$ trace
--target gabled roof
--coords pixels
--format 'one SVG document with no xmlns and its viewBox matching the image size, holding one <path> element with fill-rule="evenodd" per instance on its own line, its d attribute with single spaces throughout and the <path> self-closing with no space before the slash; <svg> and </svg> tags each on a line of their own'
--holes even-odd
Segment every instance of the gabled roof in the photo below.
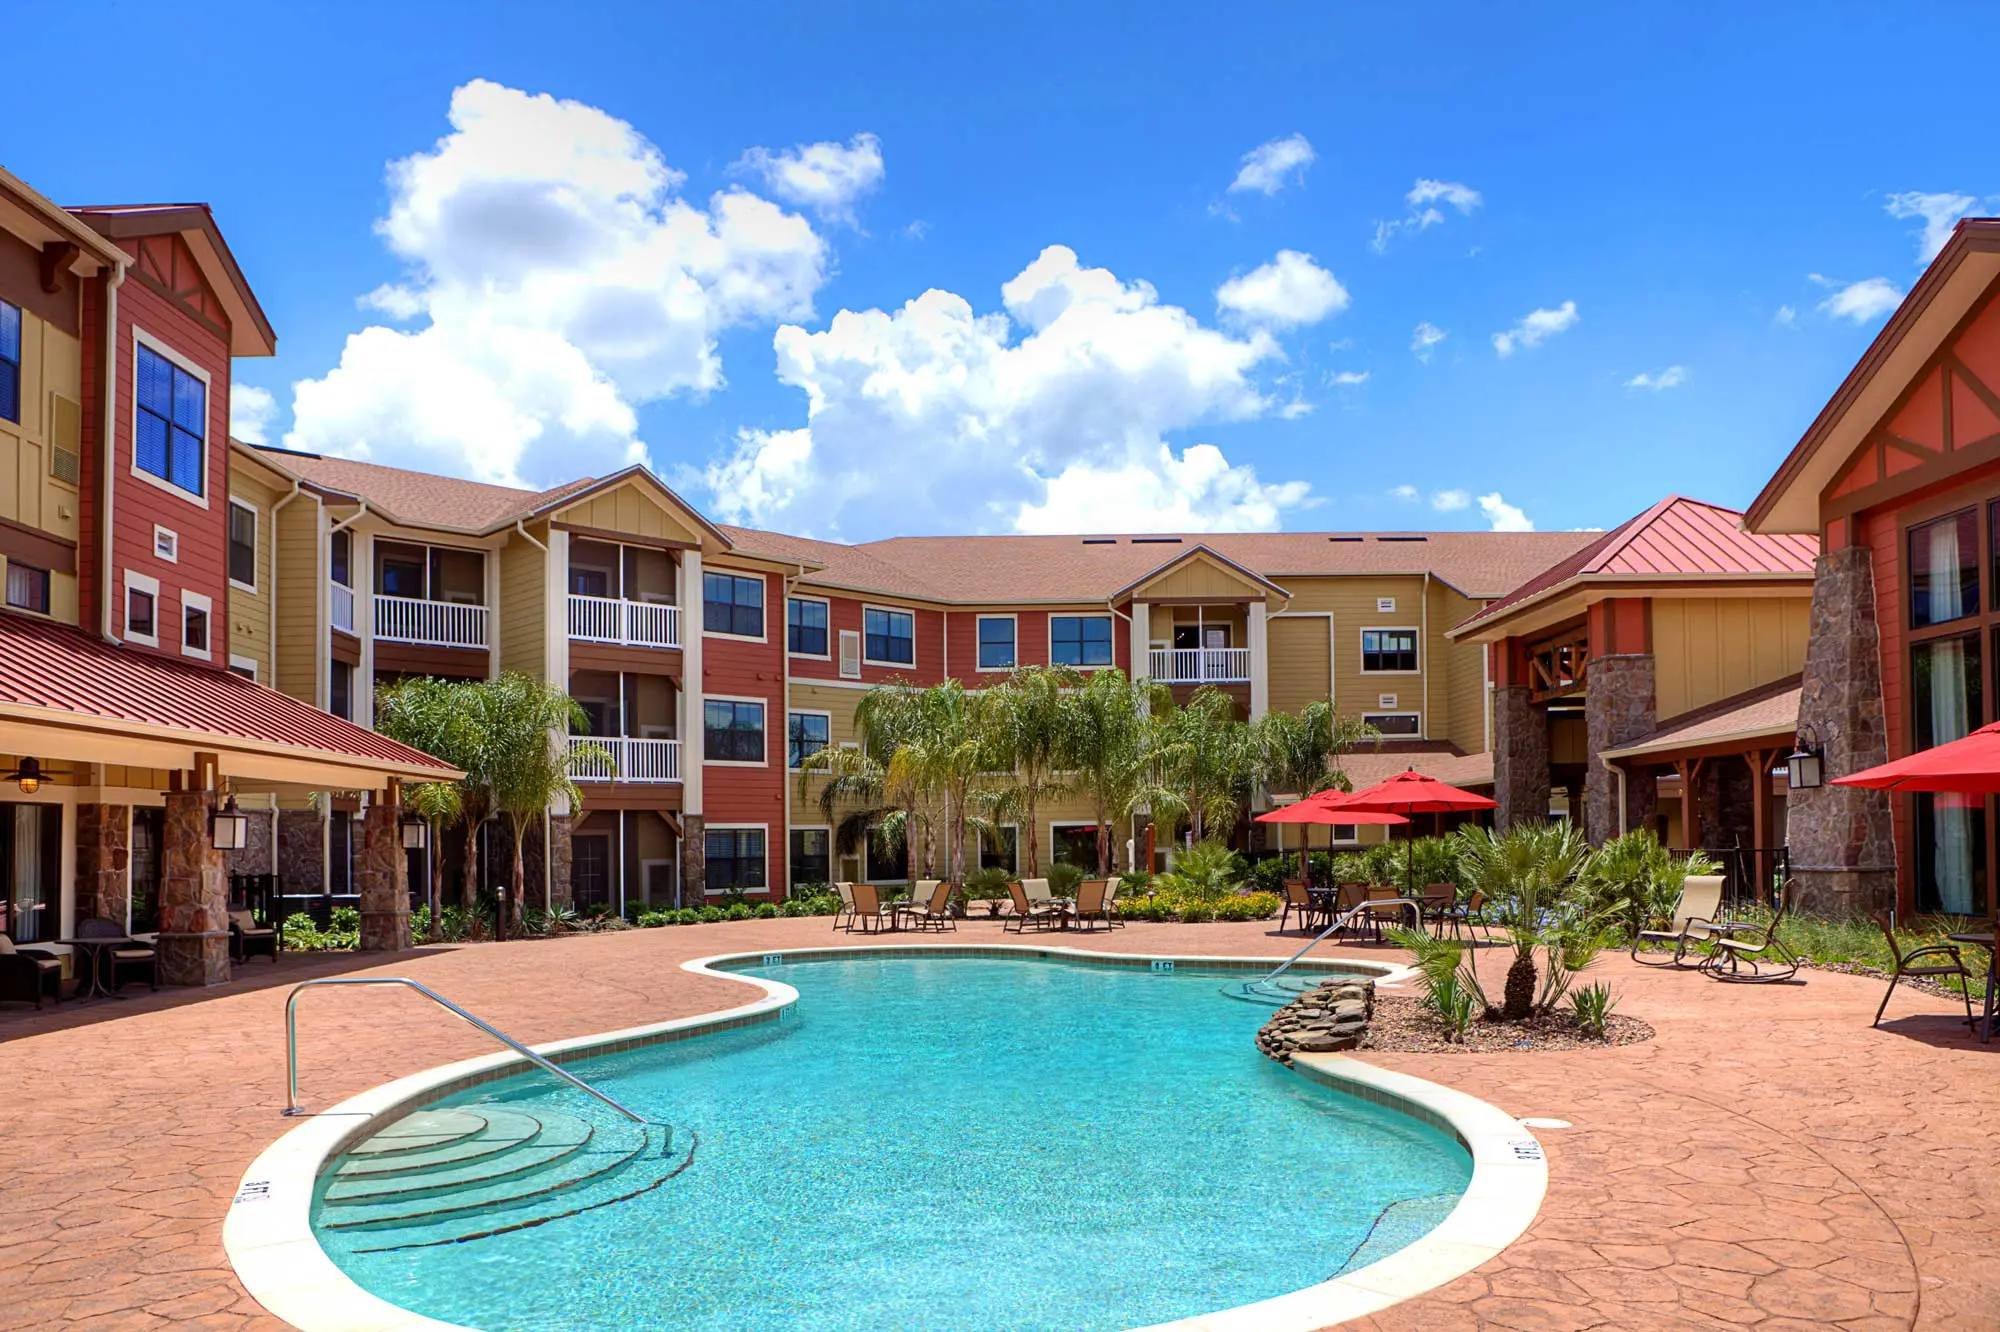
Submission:
<svg viewBox="0 0 2000 1332">
<path fill-rule="evenodd" d="M 0 166 L 0 224 L 39 248 L 52 243 L 71 243 L 99 265 L 108 266 L 130 261 L 131 256 L 66 210 L 40 194 L 4 168 Z"/>
<path fill-rule="evenodd" d="M 1800 674 L 1793 674 L 1660 722 L 1652 732 L 1603 751 L 1602 757 L 1614 759 L 1638 759 L 1656 756 L 1661 763 L 1672 755 L 1753 742 L 1757 740 L 1781 740 L 1796 734 L 1802 689 Z"/>
<path fill-rule="evenodd" d="M 2000 274 L 2000 218 L 1964 218 L 1957 223 L 1953 233 L 1746 512 L 1745 525 L 1757 532 L 1819 532 L 1820 526 L 1819 496 L 1879 421 Z"/>
<path fill-rule="evenodd" d="M 1620 581 L 1651 582 L 1775 579 L 1810 580 L 1818 550 L 1817 537 L 1794 535 L 1755 535 L 1742 530 L 1738 511 L 1672 494 L 1509 592 L 1448 631 L 1454 638 L 1491 625 L 1515 611 L 1549 599 L 1584 583 Z"/>
<path fill-rule="evenodd" d="M 1141 587 L 1166 577 L 1184 565 L 1205 557 L 1262 591 L 1283 598 L 1289 598 L 1289 594 L 1285 589 L 1253 570 L 1221 554 L 1205 543 L 1196 545 L 1115 591 L 1110 599 L 1116 601 L 1133 594 Z"/>
<path fill-rule="evenodd" d="M 86 206 L 67 209 L 101 234 L 114 240 L 131 237 L 176 234 L 183 239 L 207 282 L 230 314 L 232 356 L 268 356 L 276 354 L 276 334 L 222 235 L 206 203 Z"/>
</svg>

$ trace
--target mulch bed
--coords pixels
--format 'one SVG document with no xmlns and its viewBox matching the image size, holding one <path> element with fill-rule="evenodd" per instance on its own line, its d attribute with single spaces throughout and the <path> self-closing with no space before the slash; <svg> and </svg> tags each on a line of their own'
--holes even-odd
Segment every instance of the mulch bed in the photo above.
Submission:
<svg viewBox="0 0 2000 1332">
<path fill-rule="evenodd" d="M 1378 994 L 1363 1050 L 1427 1053 L 1509 1053 L 1527 1051 L 1596 1049 L 1640 1043 L 1654 1038 L 1654 1029 L 1646 1022 L 1614 1013 L 1607 1019 L 1607 1033 L 1603 1040 L 1582 1035 L 1572 1013 L 1559 1013 L 1521 1023 L 1473 1021 L 1462 1042 L 1447 1040 L 1444 1025 L 1415 998 Z"/>
</svg>

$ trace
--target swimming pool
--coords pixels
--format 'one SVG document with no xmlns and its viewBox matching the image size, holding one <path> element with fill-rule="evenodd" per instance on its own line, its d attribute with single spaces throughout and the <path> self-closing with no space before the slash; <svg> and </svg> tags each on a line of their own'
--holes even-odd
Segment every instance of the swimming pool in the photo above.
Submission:
<svg viewBox="0 0 2000 1332">
<path fill-rule="evenodd" d="M 779 1020 L 588 1060 L 576 1070 L 629 1106 L 677 1125 L 671 1145 L 644 1139 L 587 1098 L 538 1074 L 452 1095 L 329 1165 L 316 1188 L 312 1218 L 319 1243 L 352 1280 L 387 1301 L 443 1321 L 480 1328 L 638 1328 L 696 1332 L 744 1328 L 1121 1328 L 1142 1326 L 1280 1295 L 1376 1260 L 1436 1226 L 1465 1193 L 1473 1162 L 1456 1138 L 1406 1115 L 1331 1091 L 1258 1056 L 1250 1039 L 1268 1011 L 1221 997 L 1221 974 L 1184 963 L 1167 972 L 1019 958 L 879 955 L 740 968 L 796 987 L 801 999 Z"/>
</svg>

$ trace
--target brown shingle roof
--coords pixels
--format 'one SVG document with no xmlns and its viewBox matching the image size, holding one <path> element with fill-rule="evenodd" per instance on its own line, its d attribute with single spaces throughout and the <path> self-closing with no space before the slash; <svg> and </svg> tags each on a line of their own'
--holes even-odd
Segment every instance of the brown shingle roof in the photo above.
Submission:
<svg viewBox="0 0 2000 1332">
<path fill-rule="evenodd" d="M 319 487 L 363 499 L 390 519 L 406 525 L 479 532 L 529 514 L 554 501 L 595 484 L 597 478 L 585 477 L 543 492 L 530 491 L 351 460 L 259 447 L 259 456 Z"/>
<path fill-rule="evenodd" d="M 1339 765 L 1357 791 L 1390 778 L 1406 770 L 1413 770 L 1447 784 L 1463 788 L 1493 785 L 1495 778 L 1493 753 L 1464 754 L 1442 749 L 1420 751 L 1383 749 L 1356 751 L 1343 757 Z"/>
<path fill-rule="evenodd" d="M 1604 751 L 1606 757 L 1661 755 L 1742 739 L 1791 736 L 1798 728 L 1798 715 L 1802 693 L 1801 676 L 1794 674 L 1660 722 L 1653 732 Z"/>
</svg>

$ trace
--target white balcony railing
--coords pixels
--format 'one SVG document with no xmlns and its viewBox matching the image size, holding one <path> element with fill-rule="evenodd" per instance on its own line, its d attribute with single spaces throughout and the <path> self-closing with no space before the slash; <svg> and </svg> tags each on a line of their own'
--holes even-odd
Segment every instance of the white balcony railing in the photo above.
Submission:
<svg viewBox="0 0 2000 1332">
<path fill-rule="evenodd" d="M 331 582 L 331 623 L 333 628 L 352 634 L 355 630 L 355 598 L 352 588 L 337 582 Z"/>
<path fill-rule="evenodd" d="M 381 595 L 374 596 L 374 636 L 377 641 L 478 649 L 488 648 L 488 610 L 485 606 Z"/>
<path fill-rule="evenodd" d="M 572 777 L 580 782 L 678 783 L 681 779 L 681 741 L 670 739 L 573 736 L 568 742 L 573 753 L 583 747 L 594 746 L 606 752 L 600 755 L 593 754 L 572 766 Z"/>
<path fill-rule="evenodd" d="M 571 594 L 568 599 L 568 630 L 570 639 L 611 644 L 673 648 L 680 648 L 680 608 L 675 605 Z"/>
<path fill-rule="evenodd" d="M 1150 649 L 1148 674 L 1156 683 L 1188 683 L 1247 682 L 1250 678 L 1250 650 L 1245 648 Z"/>
</svg>

